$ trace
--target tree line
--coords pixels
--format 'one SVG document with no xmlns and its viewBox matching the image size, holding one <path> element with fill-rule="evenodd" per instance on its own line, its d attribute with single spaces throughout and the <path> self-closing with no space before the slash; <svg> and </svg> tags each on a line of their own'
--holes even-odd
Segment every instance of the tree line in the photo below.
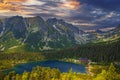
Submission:
<svg viewBox="0 0 120 80">
<path fill-rule="evenodd" d="M 102 72 L 98 74 L 96 74 L 93 76 L 92 76 L 88 74 L 84 74 L 72 72 L 72 70 L 71 68 L 69 72 L 62 73 L 58 70 L 60 69 L 51 69 L 48 67 L 42 67 L 38 66 L 34 68 L 33 69 L 31 72 L 26 72 L 25 70 L 23 74 L 16 74 L 15 72 L 11 72 L 7 75 L 6 76 L 2 76 L 1 75 L 0 80 L 120 80 L 120 74 L 119 74 L 114 70 L 116 69 L 113 64 L 111 64 L 108 69 L 109 70 L 102 70 Z"/>
<path fill-rule="evenodd" d="M 50 52 L 50 51 L 42 53 L 45 57 L 45 58 L 50 59 L 59 59 L 68 58 L 72 58 L 79 59 L 80 57 L 87 58 L 93 61 L 94 62 L 108 63 L 115 62 L 120 62 L 120 38 L 118 41 L 112 42 L 105 42 L 93 44 L 82 45 L 78 45 L 72 48 L 64 49 L 65 50 L 54 51 Z"/>
</svg>

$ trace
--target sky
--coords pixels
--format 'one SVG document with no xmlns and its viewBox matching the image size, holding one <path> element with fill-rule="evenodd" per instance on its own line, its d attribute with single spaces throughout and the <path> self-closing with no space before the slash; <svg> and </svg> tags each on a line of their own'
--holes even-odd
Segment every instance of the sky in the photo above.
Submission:
<svg viewBox="0 0 120 80">
<path fill-rule="evenodd" d="M 115 27 L 120 24 L 120 0 L 0 0 L 0 18 L 8 17 L 13 16 L 19 15 L 25 17 L 41 16 L 42 17 L 45 19 L 56 17 L 55 18 L 63 19 L 67 22 L 71 23 L 76 26 L 81 28 L 82 29 L 94 29 L 103 28 L 110 29 Z"/>
</svg>

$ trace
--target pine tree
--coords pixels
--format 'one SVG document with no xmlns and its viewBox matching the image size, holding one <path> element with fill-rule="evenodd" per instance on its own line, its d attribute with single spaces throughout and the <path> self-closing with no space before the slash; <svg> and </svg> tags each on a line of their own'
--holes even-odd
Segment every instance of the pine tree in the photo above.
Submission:
<svg viewBox="0 0 120 80">
<path fill-rule="evenodd" d="M 111 63 L 109 69 L 107 73 L 107 80 L 116 80 L 116 76 L 117 74 L 115 70 L 116 70 L 116 69 L 113 64 L 114 63 Z"/>
<path fill-rule="evenodd" d="M 92 80 L 106 80 L 106 76 L 107 72 L 105 70 L 101 70 L 103 71 L 99 74 L 98 74 L 96 78 Z"/>
</svg>

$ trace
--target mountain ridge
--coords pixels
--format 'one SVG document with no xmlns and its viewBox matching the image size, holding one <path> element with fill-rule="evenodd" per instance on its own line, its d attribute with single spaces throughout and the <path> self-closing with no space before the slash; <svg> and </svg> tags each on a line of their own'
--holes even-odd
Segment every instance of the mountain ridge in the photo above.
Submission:
<svg viewBox="0 0 120 80">
<path fill-rule="evenodd" d="M 7 18 L 2 22 L 1 20 L 0 23 L 0 31 L 1 35 L 0 40 L 0 49 L 2 50 L 6 50 L 11 49 L 11 47 L 23 45 L 27 46 L 28 52 L 29 50 L 36 51 L 52 49 L 59 49 L 64 48 L 71 47 L 77 44 L 85 44 L 86 42 L 86 37 L 81 37 L 81 36 L 84 32 L 71 24 L 67 23 L 63 20 L 53 19 L 49 19 L 45 21 L 39 16 L 28 18 L 24 18 L 21 16 L 12 16 L 14 17 Z M 6 45 L 9 44 L 16 42 L 16 40 L 18 45 L 11 46 L 6 49 Z M 6 38 L 9 37 L 10 39 Z"/>
<path fill-rule="evenodd" d="M 38 16 L 34 17 L 25 18 L 21 16 L 12 16 L 14 17 L 7 18 L 3 20 L 0 20 L 0 51 L 10 51 L 14 50 L 29 51 L 41 51 L 46 50 L 63 49 L 72 47 L 76 45 L 78 45 L 90 43 L 97 43 L 102 42 L 115 40 L 115 39 L 119 38 L 120 34 L 120 31 L 119 26 L 116 28 L 112 30 L 106 32 L 99 30 L 98 29 L 93 32 L 85 32 L 81 30 L 73 25 L 68 23 L 61 19 L 53 18 L 51 18 L 45 21 L 42 17 Z"/>
</svg>

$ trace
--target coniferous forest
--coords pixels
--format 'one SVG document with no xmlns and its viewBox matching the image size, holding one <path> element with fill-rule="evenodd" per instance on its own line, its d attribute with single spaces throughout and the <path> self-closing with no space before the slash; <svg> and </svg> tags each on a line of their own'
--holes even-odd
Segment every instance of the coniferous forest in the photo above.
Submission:
<svg viewBox="0 0 120 80">
<path fill-rule="evenodd" d="M 0 63 L 1 64 L 0 69 L 3 70 L 10 68 L 17 64 L 22 63 L 24 63 L 32 61 L 49 60 L 58 60 L 66 58 L 71 58 L 78 59 L 81 57 L 88 58 L 94 62 L 98 65 L 98 67 L 94 67 L 93 70 L 91 68 L 92 75 L 90 74 L 85 74 L 73 72 L 72 73 L 72 69 L 68 72 L 61 73 L 59 69 L 51 69 L 48 67 L 40 67 L 40 66 L 33 68 L 32 72 L 23 71 L 25 72 L 22 74 L 16 74 L 15 72 L 11 72 L 8 74 L 7 75 L 5 74 L 1 71 L 0 76 L 1 76 L 1 80 L 119 80 L 120 78 L 120 64 L 119 66 L 120 57 L 119 59 L 120 53 L 120 42 L 119 38 L 118 40 L 114 42 L 91 44 L 89 44 L 81 46 L 78 45 L 78 46 L 68 49 L 62 50 L 50 51 L 46 51 L 37 53 L 29 53 L 31 52 L 25 53 L 5 53 L 1 52 L 0 57 L 1 60 Z M 99 68 L 100 65 L 106 66 L 107 67 L 103 67 Z"/>
<path fill-rule="evenodd" d="M 106 63 L 115 62 L 119 62 L 120 60 L 120 39 L 116 40 L 118 41 L 110 42 L 104 42 L 93 44 L 81 45 L 80 47 L 79 45 L 75 47 L 66 49 L 64 50 L 57 51 L 53 51 L 53 52 L 49 54 L 49 51 L 44 53 L 45 57 L 49 59 L 54 59 L 69 58 L 77 58 L 77 59 L 81 57 L 88 58 L 94 62 L 98 62 L 99 63 L 101 62 Z M 57 57 L 52 57 L 55 56 Z"/>
</svg>

